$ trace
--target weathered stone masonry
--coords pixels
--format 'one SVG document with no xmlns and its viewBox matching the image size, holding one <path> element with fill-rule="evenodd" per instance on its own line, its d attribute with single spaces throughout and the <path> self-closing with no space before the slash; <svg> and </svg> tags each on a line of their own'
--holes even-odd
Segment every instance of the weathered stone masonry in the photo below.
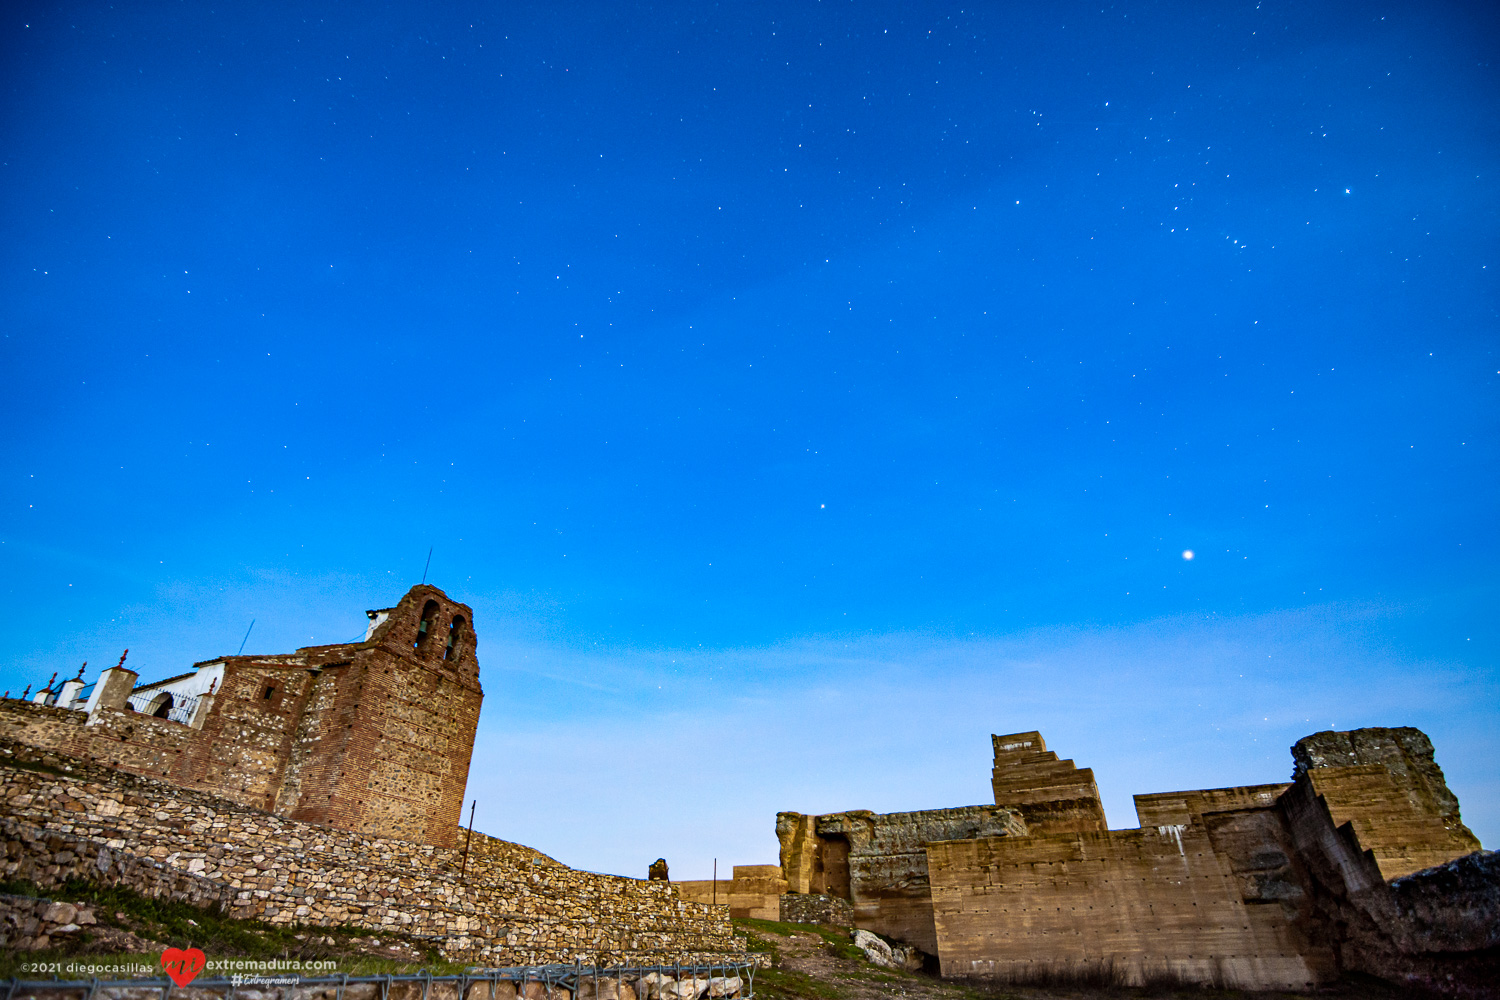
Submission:
<svg viewBox="0 0 1500 1000">
<path fill-rule="evenodd" d="M 5 841 L 4 878 L 27 878 L 46 888 L 76 877 L 122 882 L 147 893 L 224 906 L 233 915 L 272 922 L 333 926 L 346 924 L 432 939 L 448 957 L 492 966 L 580 961 L 590 964 L 720 958 L 735 950 L 726 909 L 681 900 L 673 885 L 572 870 L 526 848 L 486 838 L 469 857 L 465 876 L 459 876 L 461 850 L 380 838 L 298 822 L 154 779 L 124 774 L 11 743 L 0 743 L 0 831 Z"/>
<path fill-rule="evenodd" d="M 434 587 L 419 585 L 392 608 L 368 612 L 370 627 L 360 642 L 302 648 L 288 655 L 223 657 L 197 663 L 192 673 L 138 686 L 133 670 L 106 670 L 84 704 L 80 681 L 42 698 L 62 704 L 0 701 L 0 832 L 5 836 L 5 878 L 28 878 L 47 888 L 77 876 L 101 880 L 277 923 L 352 925 L 432 939 L 451 958 L 492 965 L 585 961 L 600 964 L 719 959 L 735 951 L 726 909 L 683 900 L 674 885 L 575 871 L 534 850 L 481 835 L 460 838 L 459 818 L 482 697 L 471 610 Z"/>
<path fill-rule="evenodd" d="M 1105 968 L 1137 982 L 1159 975 L 1259 989 L 1304 988 L 1353 970 L 1469 996 L 1492 996 L 1500 973 L 1500 865 L 1466 829 L 1424 733 L 1403 728 L 1319 733 L 1297 742 L 1293 782 L 1137 795 L 1138 829 L 1108 830 L 1092 773 L 1056 756 L 1035 732 L 994 737 L 994 806 L 881 816 L 860 811 L 812 817 L 786 812 L 776 818 L 784 871 L 793 892 L 826 893 L 851 900 L 856 925 L 914 944 L 938 959 L 943 975 L 1022 980 Z M 981 809 L 995 828 L 978 829 Z"/>
<path fill-rule="evenodd" d="M 291 654 L 222 657 L 194 664 L 194 672 L 136 688 L 136 673 L 119 667 L 104 673 L 85 712 L 14 701 L 0 702 L 0 736 L 133 773 L 154 776 L 291 818 L 380 836 L 445 846 L 454 845 L 482 698 L 471 610 L 432 586 L 418 586 L 392 608 L 368 612 L 371 627 L 361 642 L 302 648 Z M 133 693 L 192 700 L 197 709 L 187 723 L 133 711 L 126 699 Z"/>
</svg>

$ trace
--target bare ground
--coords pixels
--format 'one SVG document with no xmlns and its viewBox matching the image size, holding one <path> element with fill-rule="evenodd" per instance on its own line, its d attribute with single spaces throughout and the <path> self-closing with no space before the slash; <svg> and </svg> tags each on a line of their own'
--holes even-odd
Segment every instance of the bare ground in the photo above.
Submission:
<svg viewBox="0 0 1500 1000">
<path fill-rule="evenodd" d="M 1139 988 L 1084 984 L 1036 986 L 948 981 L 930 975 L 889 970 L 873 965 L 853 946 L 847 929 L 821 925 L 786 924 L 755 920 L 735 922 L 754 951 L 767 955 L 772 964 L 755 975 L 756 1000 L 1018 1000 L 1147 1000 L 1151 998 L 1176 998 L 1180 1000 L 1427 1000 L 1432 1000 L 1431 994 L 1416 994 L 1377 980 L 1362 978 L 1343 981 L 1312 993 L 1217 990 L 1173 985 Z"/>
</svg>

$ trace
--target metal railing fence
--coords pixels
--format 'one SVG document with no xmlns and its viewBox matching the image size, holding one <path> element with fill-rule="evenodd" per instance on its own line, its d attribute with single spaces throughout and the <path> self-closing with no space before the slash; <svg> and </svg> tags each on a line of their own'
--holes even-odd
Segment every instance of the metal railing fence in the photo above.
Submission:
<svg viewBox="0 0 1500 1000">
<path fill-rule="evenodd" d="M 170 692 L 148 690 L 129 695 L 126 700 L 130 708 L 138 713 L 155 716 L 186 725 L 190 724 L 199 701 L 199 695 L 183 695 Z M 162 711 L 162 696 L 169 700 L 164 715 Z"/>
<path fill-rule="evenodd" d="M 302 995 L 311 988 L 333 988 L 335 1000 L 343 1000 L 348 987 L 372 983 L 378 987 L 378 1000 L 389 1000 L 392 985 L 399 983 L 422 983 L 421 1000 L 429 1000 L 434 984 L 455 984 L 455 1000 L 496 1000 L 499 983 L 516 983 L 515 1000 L 521 1000 L 529 983 L 543 985 L 548 1000 L 562 1000 L 562 991 L 577 1000 L 582 984 L 592 984 L 594 1000 L 600 997 L 600 984 L 612 982 L 636 988 L 638 1000 L 692 1000 L 696 997 L 730 1000 L 754 1000 L 754 976 L 760 962 L 750 960 L 720 963 L 597 967 L 559 964 L 475 970 L 455 975 L 433 975 L 425 971 L 409 974 L 299 976 L 294 972 L 267 972 L 193 979 L 186 987 L 178 987 L 171 978 L 11 980 L 0 980 L 0 1000 L 20 1000 L 41 995 L 60 1000 L 104 1000 L 112 991 L 129 990 L 134 997 L 146 990 L 160 990 L 161 1000 L 167 1000 L 178 989 L 221 991 L 225 1000 L 234 1000 L 237 988 L 253 988 L 264 997 L 265 981 L 287 985 Z M 679 984 L 686 980 L 694 981 L 691 995 L 666 986 L 668 982 Z M 715 979 L 724 984 L 720 994 L 712 994 Z M 739 979 L 739 987 L 728 990 L 729 980 Z M 472 989 L 488 984 L 489 990 L 471 994 Z M 623 1000 L 624 991 L 616 986 L 616 997 Z M 79 957 L 78 964 L 86 964 L 87 957 Z M 652 973 L 661 978 L 649 982 Z"/>
</svg>

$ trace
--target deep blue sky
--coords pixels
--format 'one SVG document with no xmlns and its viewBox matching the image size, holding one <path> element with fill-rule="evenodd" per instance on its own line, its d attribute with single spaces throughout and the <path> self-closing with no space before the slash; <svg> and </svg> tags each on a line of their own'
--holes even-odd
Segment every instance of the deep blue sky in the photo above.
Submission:
<svg viewBox="0 0 1500 1000">
<path fill-rule="evenodd" d="M 0 646 L 0 686 L 110 665 L 124 646 L 147 680 L 237 647 L 252 617 L 251 651 L 349 639 L 423 574 L 475 608 L 487 701 L 474 780 L 483 827 L 588 867 L 632 872 L 666 852 L 679 873 L 704 875 L 713 854 L 741 864 L 774 860 L 773 811 L 942 806 L 985 800 L 989 733 L 1042 727 L 1056 748 L 1099 771 L 1113 825 L 1130 826 L 1129 793 L 1285 778 L 1290 741 L 1327 725 L 1417 724 L 1430 731 L 1476 833 L 1500 840 L 1497 446 L 1497 11 L 1488 4 L 794 4 L 9 5 L 0 27 L 0 363 L 7 374 L 0 473 L 0 574 L 13 611 Z M 585 807 L 501 808 L 563 790 L 580 800 L 616 795 L 634 825 L 597 831 Z M 665 793 L 694 800 L 691 823 L 630 804 Z"/>
</svg>

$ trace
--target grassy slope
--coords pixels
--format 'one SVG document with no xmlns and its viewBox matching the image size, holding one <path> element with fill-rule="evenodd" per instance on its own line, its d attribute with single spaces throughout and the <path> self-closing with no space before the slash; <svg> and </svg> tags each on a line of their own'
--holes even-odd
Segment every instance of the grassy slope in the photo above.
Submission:
<svg viewBox="0 0 1500 1000">
<path fill-rule="evenodd" d="M 57 946 L 44 952 L 21 953 L 9 948 L 0 953 L 0 979 L 28 975 L 22 967 L 29 963 L 85 958 L 92 964 L 137 964 L 157 968 L 161 951 L 120 951 L 108 948 L 109 929 L 128 932 L 145 941 L 185 948 L 199 947 L 212 959 L 236 957 L 266 960 L 299 960 L 331 959 L 337 961 L 337 971 L 353 975 L 412 972 L 425 968 L 436 974 L 460 973 L 466 965 L 444 961 L 430 944 L 352 927 L 329 928 L 273 925 L 255 921 L 232 919 L 217 910 L 203 910 L 184 903 L 151 899 L 125 888 L 78 881 L 45 892 L 46 898 L 90 905 L 100 925 L 57 940 Z M 0 893 L 35 897 L 41 894 L 30 883 L 0 883 Z M 408 952 L 410 960 L 391 957 L 396 952 Z"/>
</svg>

